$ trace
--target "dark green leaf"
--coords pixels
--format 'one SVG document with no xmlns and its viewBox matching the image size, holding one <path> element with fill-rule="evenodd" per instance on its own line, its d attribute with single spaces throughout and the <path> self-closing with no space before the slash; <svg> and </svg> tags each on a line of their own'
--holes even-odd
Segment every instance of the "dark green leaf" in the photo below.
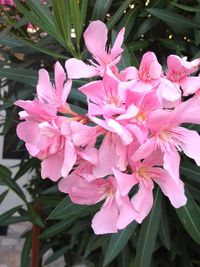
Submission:
<svg viewBox="0 0 200 267">
<path fill-rule="evenodd" d="M 63 231 L 74 221 L 74 218 L 66 220 L 63 220 L 46 229 L 40 236 L 40 238 L 44 239 L 47 238 L 54 236 Z"/>
<path fill-rule="evenodd" d="M 176 212 L 181 222 L 187 231 L 193 239 L 194 240 L 200 245 L 200 213 L 199 209 L 197 205 L 193 199 L 192 196 L 187 188 L 186 187 L 187 204 L 184 206 L 178 209 L 176 209 Z"/>
<path fill-rule="evenodd" d="M 11 176 L 11 172 L 6 167 L 2 165 L 0 165 L 0 183 L 1 183 L 8 186 L 8 187 L 12 190 L 25 202 L 26 202 L 26 198 L 22 190 L 18 184 L 13 180 Z"/>
<path fill-rule="evenodd" d="M 38 72 L 33 70 L 27 69 L 17 68 L 11 67 L 13 68 L 0 68 L 0 77 L 3 78 L 7 78 L 8 80 L 12 80 L 27 84 L 33 86 L 35 86 L 37 82 L 38 76 Z"/>
<path fill-rule="evenodd" d="M 9 191 L 10 190 L 8 190 L 4 191 L 2 194 L 1 192 L 0 199 L 0 204 L 1 204 Z"/>
<path fill-rule="evenodd" d="M 32 232 L 29 232 L 27 236 L 26 237 L 23 247 L 21 254 L 21 263 L 20 267 L 25 267 L 30 266 L 30 256 L 32 241 Z"/>
<path fill-rule="evenodd" d="M 160 222 L 161 202 L 162 198 L 160 189 L 157 187 L 155 191 L 154 198 L 154 204 L 150 214 L 145 220 L 142 224 L 140 231 L 137 248 L 136 259 L 136 266 L 139 267 L 149 267 L 150 265 L 152 253 L 153 252 L 156 239 L 158 231 L 159 224 Z"/>
<path fill-rule="evenodd" d="M 109 30 L 113 28 L 114 26 L 120 19 L 124 13 L 124 12 L 129 6 L 133 1 L 134 0 L 125 0 L 125 2 L 124 0 L 118 9 L 112 16 L 108 23 L 107 22 L 107 26 Z"/>
<path fill-rule="evenodd" d="M 195 28 L 200 29 L 200 24 L 196 23 L 193 21 L 183 16 L 171 11 L 164 9 L 151 8 L 146 10 L 154 16 L 158 18 L 166 23 L 175 31 L 180 32 L 184 32 L 186 28 L 187 29 L 191 29 Z"/>
<path fill-rule="evenodd" d="M 134 232 L 137 225 L 138 224 L 134 221 L 125 228 L 118 233 L 117 234 L 113 234 L 108 245 L 108 247 L 105 256 L 103 266 L 107 265 L 120 253 L 131 237 Z"/>
<path fill-rule="evenodd" d="M 11 216 L 21 208 L 21 206 L 16 206 L 18 207 L 15 207 L 0 215 L 0 224 L 3 224 L 5 221 L 6 220 L 10 218 Z"/>
<path fill-rule="evenodd" d="M 65 197 L 56 207 L 50 214 L 48 218 L 48 219 L 52 220 L 53 219 L 72 218 L 73 216 L 77 216 L 82 214 L 84 211 L 88 209 L 88 207 L 86 206 L 81 205 L 77 205 L 73 204 L 69 198 L 70 197 Z"/>
<path fill-rule="evenodd" d="M 49 264 L 57 259 L 67 252 L 70 248 L 70 245 L 69 245 L 67 246 L 66 246 L 54 252 L 52 256 L 51 256 L 45 261 L 45 265 L 48 264 Z"/>
<path fill-rule="evenodd" d="M 104 21 L 104 20 L 113 1 L 114 0 L 102 0 L 100 1 L 95 1 L 95 4 L 93 8 L 92 16 L 92 20 L 99 20 Z"/>
<path fill-rule="evenodd" d="M 179 8 L 180 9 L 190 12 L 200 12 L 200 8 L 198 7 L 194 7 L 187 5 L 179 4 L 174 2 L 170 2 L 170 4 L 174 6 Z"/>
</svg>

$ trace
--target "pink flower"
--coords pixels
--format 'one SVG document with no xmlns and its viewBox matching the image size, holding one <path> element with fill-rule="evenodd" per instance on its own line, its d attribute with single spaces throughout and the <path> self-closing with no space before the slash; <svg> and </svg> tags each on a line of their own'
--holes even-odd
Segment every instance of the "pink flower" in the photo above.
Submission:
<svg viewBox="0 0 200 267">
<path fill-rule="evenodd" d="M 69 106 L 66 102 L 68 96 L 71 89 L 72 82 L 69 79 L 66 83 L 65 81 L 66 79 L 66 75 L 60 63 L 56 62 L 54 71 L 55 79 L 55 86 L 51 84 L 50 78 L 48 72 L 44 69 L 40 69 L 39 73 L 39 77 L 37 87 L 37 96 L 41 103 L 47 103 L 53 107 L 57 107 L 55 108 L 60 112 L 65 112 L 69 110 Z"/>
<path fill-rule="evenodd" d="M 182 103 L 172 111 L 162 110 L 156 110 L 151 113 L 148 121 L 148 125 L 150 132 L 150 136 L 144 144 L 140 146 L 134 155 L 132 159 L 135 161 L 148 157 L 152 152 L 158 148 L 164 153 L 164 167 L 177 182 L 179 178 L 179 169 L 180 157 L 177 151 L 182 151 L 189 157 L 195 160 L 198 166 L 200 166 L 200 137 L 196 131 L 191 130 L 181 127 L 181 123 L 199 123 L 200 120 L 198 114 L 200 114 L 200 103 L 198 97 L 194 97 L 189 100 Z"/>
<path fill-rule="evenodd" d="M 199 88 L 200 90 L 200 77 L 194 77 L 188 76 L 191 74 L 197 71 L 198 69 L 199 64 L 199 60 L 197 59 L 190 62 L 186 61 L 186 59 L 185 58 L 181 58 L 175 55 L 170 55 L 167 60 L 168 71 L 167 72 L 167 78 L 174 83 L 177 87 L 181 87 L 185 96 L 195 93 Z"/>
<path fill-rule="evenodd" d="M 119 81 L 117 79 L 109 69 L 107 69 L 103 77 L 103 81 L 95 81 L 87 84 L 79 88 L 79 90 L 87 96 L 89 101 L 88 102 L 88 112 L 89 116 L 103 115 L 103 116 L 107 117 L 111 117 L 117 114 L 120 114 L 124 112 L 125 106 L 125 90 L 120 90 L 118 86 L 119 85 Z"/>
<path fill-rule="evenodd" d="M 87 78 L 97 76 L 103 76 L 105 70 L 108 66 L 114 73 L 118 73 L 116 65 L 121 59 L 121 54 L 123 50 L 121 47 L 123 42 L 124 34 L 125 29 L 123 28 L 118 34 L 114 44 L 111 49 L 107 49 L 107 39 L 108 31 L 105 24 L 100 21 L 92 21 L 84 33 L 84 38 L 86 46 L 91 54 L 92 54 L 95 61 L 90 60 L 91 65 L 86 64 L 82 61 L 74 58 L 66 61 L 65 66 L 68 74 L 68 78 L 72 79 L 83 78 Z"/>
<path fill-rule="evenodd" d="M 99 212 L 96 213 L 92 221 L 92 227 L 96 235 L 97 234 L 115 233 L 119 230 L 125 228 L 128 224 L 134 220 L 136 212 L 133 207 L 129 200 L 128 196 L 122 196 L 119 191 L 114 177 L 109 177 L 106 179 L 99 178 L 89 182 L 79 176 L 73 174 L 63 179 L 59 183 L 59 190 L 65 193 L 68 193 L 71 199 L 74 203 L 88 205 L 95 204 L 105 199 L 105 201 L 101 208 Z"/>
<path fill-rule="evenodd" d="M 122 196 L 126 196 L 129 192 L 135 185 L 139 185 L 139 189 L 133 197 L 131 201 L 135 210 L 137 211 L 135 219 L 140 224 L 149 213 L 153 204 L 153 196 L 152 191 L 154 187 L 154 182 L 158 184 L 162 191 L 169 199 L 172 205 L 176 208 L 178 208 L 186 204 L 187 199 L 184 193 L 184 184 L 180 179 L 175 182 L 168 172 L 162 168 L 157 166 L 161 165 L 158 151 L 152 154 L 152 155 L 141 162 L 139 161 L 131 164 L 132 170 L 132 174 L 121 173 L 117 170 L 113 169 L 115 178 L 116 178 L 118 184 L 119 190 Z"/>
</svg>

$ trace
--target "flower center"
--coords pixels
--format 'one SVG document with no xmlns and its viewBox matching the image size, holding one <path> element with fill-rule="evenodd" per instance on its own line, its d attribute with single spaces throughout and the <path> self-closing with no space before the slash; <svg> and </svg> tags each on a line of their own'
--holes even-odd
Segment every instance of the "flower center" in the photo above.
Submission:
<svg viewBox="0 0 200 267">
<path fill-rule="evenodd" d="M 145 121 L 147 117 L 147 113 L 143 111 L 139 111 L 138 114 L 133 118 L 139 122 L 141 122 Z"/>
</svg>

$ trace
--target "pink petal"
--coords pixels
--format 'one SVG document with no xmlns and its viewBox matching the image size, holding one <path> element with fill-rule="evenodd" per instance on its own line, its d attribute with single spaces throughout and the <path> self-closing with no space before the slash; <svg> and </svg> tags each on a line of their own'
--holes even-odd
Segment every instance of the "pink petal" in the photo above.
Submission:
<svg viewBox="0 0 200 267">
<path fill-rule="evenodd" d="M 95 233 L 96 234 L 100 234 L 115 233 L 118 231 L 117 226 L 118 212 L 118 208 L 115 201 L 113 200 L 103 205 L 100 211 L 96 213 L 92 221 L 92 227 Z"/>
<path fill-rule="evenodd" d="M 124 38 L 125 28 L 122 28 L 118 34 L 113 46 L 111 50 L 111 54 L 113 58 L 113 59 L 117 57 L 121 52 L 122 54 L 123 49 L 121 48 Z"/>
<path fill-rule="evenodd" d="M 48 72 L 44 69 L 40 69 L 39 72 L 39 77 L 36 89 L 37 91 L 37 95 L 39 100 L 43 102 L 43 101 L 48 103 L 51 104 L 53 103 L 55 97 L 55 93 L 51 83 L 50 78 Z"/>
<path fill-rule="evenodd" d="M 132 174 L 126 174 L 119 171 L 113 168 L 112 169 L 112 170 L 117 181 L 120 192 L 122 196 L 126 196 L 132 188 L 134 185 L 138 184 L 138 179 Z"/>
<path fill-rule="evenodd" d="M 164 78 L 161 78 L 161 83 L 160 81 L 159 87 L 161 90 L 162 97 L 163 101 L 163 106 L 166 107 L 171 107 L 175 106 L 179 103 L 181 102 L 181 93 L 180 89 L 175 86 L 172 82 Z"/>
<path fill-rule="evenodd" d="M 79 92 L 80 91 L 86 95 L 91 101 L 97 104 L 101 105 L 104 99 L 106 98 L 103 86 L 103 83 L 100 81 L 95 81 L 93 82 L 87 83 L 87 84 L 79 88 Z"/>
<path fill-rule="evenodd" d="M 65 143 L 64 156 L 64 160 L 61 172 L 63 177 L 66 177 L 72 169 L 75 163 L 77 158 L 75 150 L 73 143 L 69 140 L 66 139 Z"/>
<path fill-rule="evenodd" d="M 25 142 L 33 144 L 37 143 L 37 141 L 40 137 L 40 133 L 38 125 L 38 123 L 33 121 L 24 121 L 26 122 L 22 122 L 17 125 L 17 129 L 16 129 L 18 137 L 24 141 Z"/>
<path fill-rule="evenodd" d="M 189 94 L 194 94 L 196 91 L 200 89 L 200 77 L 187 77 L 183 79 L 182 79 L 180 83 L 181 87 L 183 91 L 183 95 L 186 96 L 191 95 Z"/>
<path fill-rule="evenodd" d="M 52 180 L 52 181 L 56 181 L 62 176 L 61 171 L 63 163 L 63 156 L 59 155 L 59 153 L 55 153 L 57 154 L 51 155 L 46 159 L 42 161 L 41 166 L 41 175 L 43 179 L 46 178 L 48 178 Z"/>
<path fill-rule="evenodd" d="M 159 79 L 161 75 L 162 71 L 162 67 L 161 66 L 158 62 L 157 59 L 155 61 L 151 63 L 150 67 L 149 72 L 150 77 L 152 77 L 152 79 Z"/>
<path fill-rule="evenodd" d="M 145 143 L 141 145 L 137 151 L 133 154 L 132 159 L 133 161 L 137 161 L 143 159 L 144 159 L 150 155 L 154 150 L 156 150 L 157 146 L 156 148 L 156 140 L 153 136 L 152 138 L 148 139 Z"/>
<path fill-rule="evenodd" d="M 108 31 L 106 26 L 103 22 L 99 21 L 92 21 L 86 30 L 83 35 L 84 37 L 85 43 L 89 52 L 102 61 L 105 62 L 106 58 L 108 57 L 106 52 L 105 51 L 105 47 L 106 47 Z"/>
<path fill-rule="evenodd" d="M 122 229 L 123 229 L 130 223 L 135 219 L 137 213 L 134 209 L 133 206 L 128 197 L 116 197 L 116 199 L 119 209 L 119 215 L 117 221 L 117 228 L 121 230 Z"/>
<path fill-rule="evenodd" d="M 71 200 L 75 203 L 83 205 L 90 205 L 95 204 L 103 199 L 101 198 L 99 198 L 99 196 L 101 192 L 101 187 L 105 185 L 106 183 L 104 179 L 97 179 L 90 182 L 85 181 L 87 180 L 82 179 L 76 180 L 78 179 L 74 179 L 74 185 L 69 192 Z"/>
<path fill-rule="evenodd" d="M 139 213 L 138 214 L 135 219 L 138 223 L 141 223 L 149 213 L 150 212 L 153 205 L 153 196 L 152 189 L 148 188 L 147 188 L 141 183 L 140 183 L 138 192 L 135 195 L 132 199 L 131 201 L 135 210 Z"/>
<path fill-rule="evenodd" d="M 65 66 L 67 73 L 68 78 L 71 79 L 88 78 L 90 78 L 98 75 L 98 71 L 92 66 L 87 64 L 82 61 L 75 58 L 71 58 L 65 62 Z"/>
<path fill-rule="evenodd" d="M 66 78 L 66 75 L 64 70 L 62 66 L 59 62 L 56 62 L 54 66 L 55 83 L 56 91 L 57 95 L 61 98 L 63 89 L 64 82 Z"/>
<path fill-rule="evenodd" d="M 176 109 L 172 112 L 173 118 L 173 120 L 177 121 L 177 124 L 186 123 L 193 123 L 200 124 L 200 116 L 197 114 L 200 114 L 200 98 L 196 96 L 194 96 L 188 100 L 183 102 L 175 108 Z"/>
<path fill-rule="evenodd" d="M 164 155 L 163 162 L 164 160 L 163 165 L 164 169 L 167 170 L 176 183 L 178 183 L 180 176 L 179 172 L 180 162 L 180 158 L 179 154 L 176 149 L 177 148 L 171 147 L 171 150 L 165 150 Z"/>
<path fill-rule="evenodd" d="M 199 134 L 195 131 L 186 129 L 187 128 L 179 127 L 179 133 L 183 136 L 183 140 L 184 140 L 181 145 L 181 147 L 186 155 L 191 158 L 194 159 L 197 165 L 200 166 L 200 138 Z"/>
<path fill-rule="evenodd" d="M 126 145 L 127 145 L 131 143 L 133 139 L 132 135 L 129 130 L 125 129 L 127 128 L 125 127 L 120 124 L 115 120 L 111 119 L 108 119 L 107 122 L 108 126 L 118 135 L 119 135 L 121 139 L 125 146 Z"/>
<path fill-rule="evenodd" d="M 72 82 L 73 81 L 69 80 L 64 84 L 63 91 L 62 89 L 60 100 L 63 105 L 65 104 L 69 94 L 71 90 Z"/>
<path fill-rule="evenodd" d="M 122 70 L 118 76 L 118 77 L 121 81 L 125 81 L 138 79 L 138 70 L 134 67 L 130 66 L 132 67 L 128 67 L 123 70 Z"/>
<path fill-rule="evenodd" d="M 99 159 L 98 164 L 96 164 L 93 170 L 94 175 L 98 178 L 101 177 L 103 177 L 107 175 L 112 174 L 112 167 L 116 167 L 116 146 L 114 142 L 113 137 L 112 135 L 107 134 L 104 138 L 99 149 Z"/>
<path fill-rule="evenodd" d="M 157 177 L 153 179 L 160 187 L 162 191 L 169 199 L 171 203 L 175 208 L 179 208 L 187 203 L 187 199 L 184 193 L 184 185 L 182 181 L 180 180 L 177 182 L 175 182 L 173 178 L 169 175 L 167 171 L 164 170 L 159 168 L 155 168 L 157 173 Z"/>
</svg>

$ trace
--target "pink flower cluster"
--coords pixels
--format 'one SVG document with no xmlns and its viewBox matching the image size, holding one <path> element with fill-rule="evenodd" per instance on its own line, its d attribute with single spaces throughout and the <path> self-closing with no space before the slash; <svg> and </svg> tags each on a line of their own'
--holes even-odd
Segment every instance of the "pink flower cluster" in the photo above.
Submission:
<svg viewBox="0 0 200 267">
<path fill-rule="evenodd" d="M 54 181 L 59 181 L 59 190 L 68 194 L 74 203 L 89 205 L 104 201 L 100 210 L 95 215 L 92 221 L 92 228 L 96 234 L 115 233 L 135 220 L 140 224 L 149 213 L 153 204 L 153 190 L 155 182 L 176 209 L 185 205 L 187 200 L 184 191 L 184 186 L 179 174 L 180 156 L 179 152 L 183 152 L 200 166 L 200 137 L 197 132 L 183 127 L 183 123 L 200 123 L 200 77 L 191 75 L 198 71 L 199 59 L 190 62 L 175 55 L 170 55 L 167 59 L 167 70 L 163 72 L 162 67 L 153 52 L 148 52 L 143 55 L 139 68 L 128 67 L 119 72 L 117 65 L 121 60 L 123 49 L 124 28 L 119 32 L 112 48 L 107 46 L 107 39 L 108 31 L 104 23 L 97 21 L 93 21 L 84 33 L 85 44 L 94 58 L 87 64 L 75 58 L 67 60 L 65 64 L 66 73 L 58 61 L 55 65 L 55 86 L 51 82 L 48 72 L 44 69 L 40 69 L 36 98 L 32 101 L 19 100 L 15 104 L 24 109 L 19 114 L 22 121 L 17 128 L 17 133 L 20 139 L 24 140 L 28 152 L 41 160 L 41 172 L 42 178 L 49 178 Z M 88 114 L 82 115 L 75 113 L 66 102 L 71 89 L 72 79 L 97 77 L 99 78 L 77 89 L 86 96 L 88 104 Z M 189 100 L 184 101 L 183 96 L 190 96 Z"/>
</svg>

